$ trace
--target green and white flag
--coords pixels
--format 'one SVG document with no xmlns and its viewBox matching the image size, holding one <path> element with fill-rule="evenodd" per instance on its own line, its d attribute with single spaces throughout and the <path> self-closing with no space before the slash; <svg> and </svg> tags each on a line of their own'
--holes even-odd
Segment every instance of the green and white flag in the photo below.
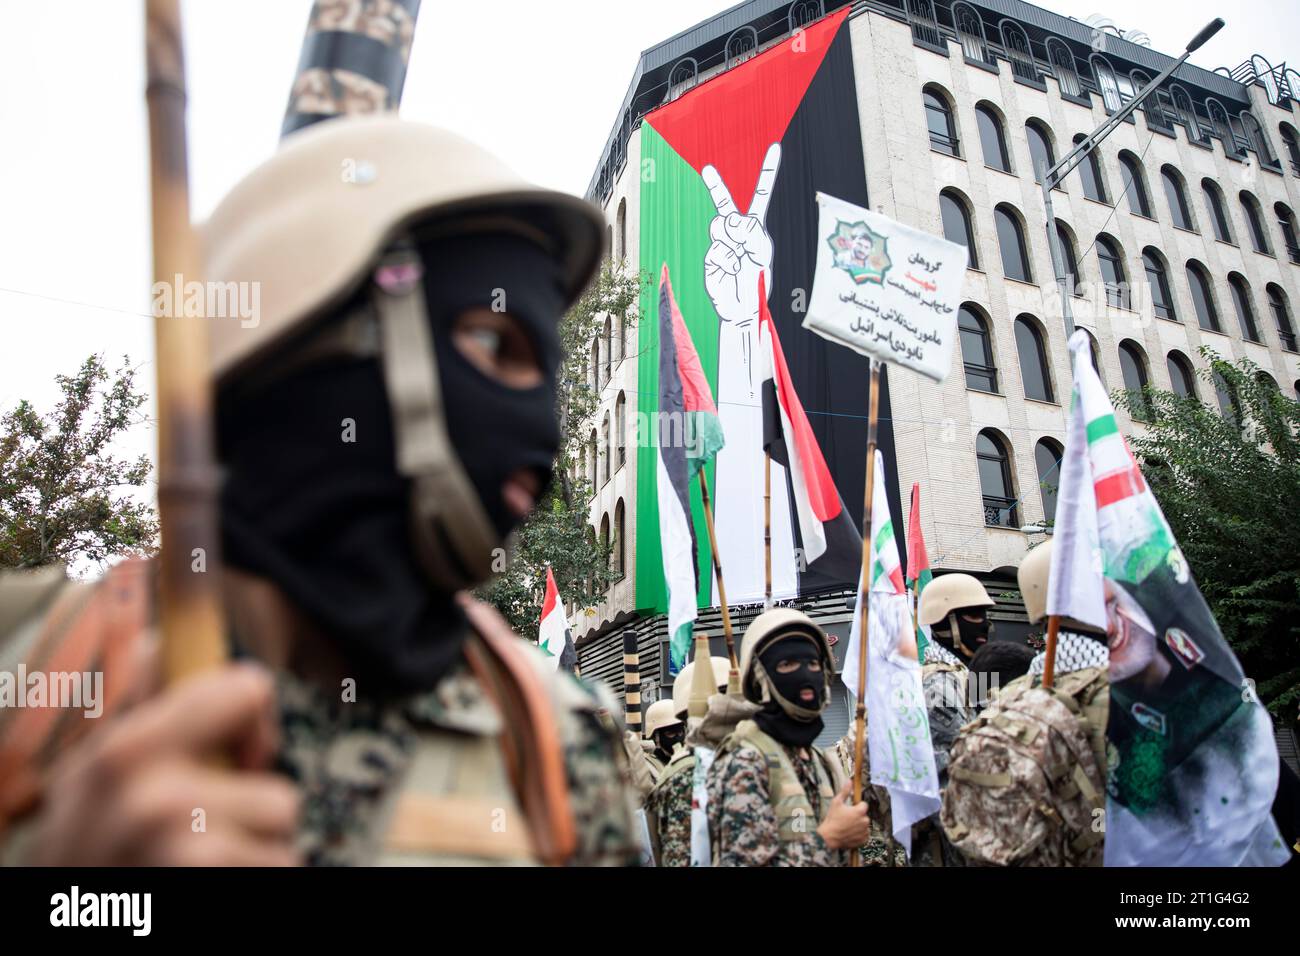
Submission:
<svg viewBox="0 0 1300 956">
<path fill-rule="evenodd" d="M 1186 561 L 1118 426 L 1112 405 L 1092 365 L 1087 335 L 1079 330 L 1071 340 L 1074 389 L 1058 506 L 1047 612 L 1106 628 L 1109 646 L 1110 703 L 1105 865 L 1184 866 L 1281 865 L 1290 855 L 1270 814 L 1280 772 L 1271 722 L 1227 644 L 1194 579 Z"/>
</svg>

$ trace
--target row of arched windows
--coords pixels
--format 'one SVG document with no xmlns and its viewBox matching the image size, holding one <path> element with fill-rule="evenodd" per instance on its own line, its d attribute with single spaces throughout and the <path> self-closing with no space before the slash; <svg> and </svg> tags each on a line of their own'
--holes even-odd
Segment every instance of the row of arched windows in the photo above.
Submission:
<svg viewBox="0 0 1300 956">
<path fill-rule="evenodd" d="M 585 466 L 585 476 L 596 489 L 609 481 L 613 474 L 626 464 L 627 457 L 626 434 L 627 427 L 626 394 L 620 390 L 614 405 L 612 427 L 610 411 L 604 414 L 599 434 L 595 428 L 590 431 Z"/>
<path fill-rule="evenodd" d="M 599 541 L 603 549 L 609 550 L 609 566 L 615 573 L 616 580 L 626 574 L 625 511 L 624 501 L 620 497 L 614 509 L 612 527 L 609 513 L 602 516 L 599 531 Z M 591 538 L 595 538 L 594 529 L 589 528 Z"/>
</svg>

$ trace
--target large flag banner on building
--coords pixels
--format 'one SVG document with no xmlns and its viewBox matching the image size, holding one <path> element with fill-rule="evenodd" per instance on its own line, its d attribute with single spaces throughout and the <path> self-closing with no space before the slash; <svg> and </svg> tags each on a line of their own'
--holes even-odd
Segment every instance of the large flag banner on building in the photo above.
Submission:
<svg viewBox="0 0 1300 956">
<path fill-rule="evenodd" d="M 829 587 L 852 577 L 861 563 L 862 543 L 858 527 L 841 498 L 795 388 L 767 303 L 764 278 L 759 277 L 759 340 L 763 421 L 763 446 L 787 477 L 787 490 L 795 517 L 796 570 L 803 592 Z"/>
<path fill-rule="evenodd" d="M 819 191 L 818 257 L 813 292 L 803 327 L 871 358 L 909 368 L 937 382 L 943 379 L 950 367 L 968 255 L 967 247 L 895 221 L 878 213 Z"/>
<path fill-rule="evenodd" d="M 821 339 L 800 327 L 816 265 L 817 208 L 812 198 L 819 189 L 865 206 L 867 196 L 847 6 L 822 18 L 778 44 L 673 97 L 648 113 L 633 136 L 629 163 L 639 163 L 639 269 L 654 276 L 668 263 L 675 293 L 717 404 L 727 445 L 706 469 L 729 600 L 734 604 L 764 600 L 764 457 L 757 279 L 765 277 L 770 314 L 783 348 L 788 371 L 834 483 L 847 502 L 861 501 L 864 487 L 868 363 L 862 356 Z M 662 568 L 654 468 L 638 468 L 636 507 L 636 608 L 645 614 L 666 611 L 669 602 Z M 797 575 L 797 516 L 786 494 L 772 495 L 773 596 L 778 599 L 823 586 L 817 575 Z M 657 413 L 659 323 L 642 321 L 638 330 L 638 425 Z M 697 497 L 689 514 L 698 536 L 698 605 L 717 604 L 710 549 Z M 641 316 L 657 315 L 656 289 L 647 289 L 641 301 Z M 893 470 L 893 438 L 886 424 L 879 439 Z M 770 476 L 774 490 L 788 486 L 784 468 L 774 463 Z M 850 588 L 859 573 L 857 561 L 833 585 Z M 882 389 L 882 420 L 890 422 L 888 388 Z M 901 515 L 895 474 L 890 505 Z"/>
<path fill-rule="evenodd" d="M 912 825 L 940 811 L 939 786 L 925 703 L 917 645 L 913 630 L 892 520 L 885 495 L 873 495 L 868 588 L 860 587 L 842 675 L 851 700 L 857 698 L 862 592 L 867 589 L 870 603 L 867 683 L 868 747 L 872 783 L 886 787 L 890 795 L 893 836 L 910 856 L 910 837 Z M 885 479 L 882 454 L 875 452 L 875 483 L 883 491 Z"/>
<path fill-rule="evenodd" d="M 906 585 L 911 593 L 915 608 L 919 609 L 921 596 L 933 577 L 929 563 L 921 525 L 920 510 L 920 483 L 914 483 L 911 495 L 911 503 L 907 533 L 907 549 L 908 561 L 906 575 Z M 920 625 L 918 620 L 917 635 L 917 644 L 918 660 L 924 661 L 926 648 L 931 640 L 930 626 Z"/>
<path fill-rule="evenodd" d="M 545 594 L 542 607 L 538 635 L 538 645 L 548 656 L 552 669 L 560 668 L 573 673 L 576 663 L 576 653 L 571 634 L 551 567 L 547 566 Z"/>
<path fill-rule="evenodd" d="M 1198 588 L 1185 559 L 1118 426 L 1112 405 L 1093 367 L 1087 334 L 1079 330 L 1071 339 L 1074 389 L 1055 533 L 1059 539 L 1049 587 L 1047 612 L 1106 627 L 1109 639 L 1110 711 L 1107 736 L 1112 749 L 1105 824 L 1105 865 L 1186 866 L 1281 865 L 1289 855 L 1270 813 L 1280 773 L 1271 722 L 1252 690 Z"/>
<path fill-rule="evenodd" d="M 691 644 L 693 623 L 696 618 L 698 585 L 697 540 L 691 518 L 691 492 L 699 472 L 724 444 L 717 411 L 694 344 L 674 297 L 667 264 L 661 268 L 659 287 L 659 397 L 654 438 L 657 448 L 657 497 L 663 573 L 668 587 L 668 630 L 670 641 L 670 674 L 676 674 L 686 662 Z"/>
</svg>

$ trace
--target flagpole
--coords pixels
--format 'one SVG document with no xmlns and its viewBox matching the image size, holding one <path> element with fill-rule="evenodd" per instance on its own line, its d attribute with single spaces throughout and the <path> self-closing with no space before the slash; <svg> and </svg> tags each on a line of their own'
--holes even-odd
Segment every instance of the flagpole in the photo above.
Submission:
<svg viewBox="0 0 1300 956">
<path fill-rule="evenodd" d="M 740 691 L 738 663 L 735 648 L 732 626 L 726 594 L 706 478 L 704 469 L 700 469 L 698 474 L 702 498 L 702 504 L 711 547 L 712 559 L 718 590 L 725 638 L 730 665 L 728 684 L 728 694 L 739 696 Z"/>
<path fill-rule="evenodd" d="M 853 800 L 855 804 L 862 802 L 862 771 L 864 759 L 866 727 L 866 708 L 865 703 L 867 679 L 869 603 L 868 598 L 869 586 L 872 509 L 874 486 L 874 463 L 877 441 L 880 363 L 874 357 L 870 363 L 869 414 L 863 521 L 863 546 L 859 601 L 861 608 L 857 695 L 855 719 L 856 727 L 853 774 Z M 855 851 L 850 856 L 850 866 L 861 866 L 860 854 Z"/>
<path fill-rule="evenodd" d="M 764 535 L 765 575 L 765 596 L 764 609 L 771 609 L 773 605 L 772 594 L 771 534 L 771 459 L 770 452 L 765 452 Z"/>
<path fill-rule="evenodd" d="M 1044 666 L 1042 684 L 1043 689 L 1050 690 L 1054 685 L 1054 668 L 1058 639 L 1059 615 L 1049 615 L 1046 641 Z"/>
</svg>

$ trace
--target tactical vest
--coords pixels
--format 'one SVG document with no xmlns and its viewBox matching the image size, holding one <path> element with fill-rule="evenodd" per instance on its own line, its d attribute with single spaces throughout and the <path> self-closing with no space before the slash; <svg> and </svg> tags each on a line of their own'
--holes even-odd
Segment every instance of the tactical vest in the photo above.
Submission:
<svg viewBox="0 0 1300 956">
<path fill-rule="evenodd" d="M 819 748 L 811 746 L 818 780 L 819 811 L 815 814 L 798 775 L 784 748 L 759 728 L 755 721 L 746 719 L 740 722 L 719 748 L 716 760 L 746 744 L 759 751 L 765 759 L 769 778 L 769 792 L 782 843 L 803 841 L 827 816 L 836 792 L 843 782 L 844 775 L 837 761 L 823 753 Z"/>
<path fill-rule="evenodd" d="M 479 735 L 440 731 L 420 732 L 403 783 L 387 796 L 379 821 L 373 859 L 382 864 L 458 865 L 559 864 L 570 858 L 577 846 L 576 826 L 568 798 L 564 749 L 559 728 L 560 712 L 576 700 L 556 700 L 566 693 L 585 696 L 577 685 L 556 681 L 551 687 L 527 648 L 490 607 L 463 596 L 460 601 L 476 636 L 465 644 L 465 655 L 474 676 L 502 718 L 503 733 Z M 153 586 L 149 562 L 134 559 L 114 566 L 97 586 L 65 585 L 0 647 L 0 661 L 12 666 L 22 661 L 30 672 L 103 672 L 103 714 L 91 722 L 78 710 L 47 708 L 0 709 L 0 841 L 38 806 L 49 768 L 56 756 L 91 730 L 135 702 L 126 683 L 132 669 L 128 662 L 151 637 Z"/>
</svg>

